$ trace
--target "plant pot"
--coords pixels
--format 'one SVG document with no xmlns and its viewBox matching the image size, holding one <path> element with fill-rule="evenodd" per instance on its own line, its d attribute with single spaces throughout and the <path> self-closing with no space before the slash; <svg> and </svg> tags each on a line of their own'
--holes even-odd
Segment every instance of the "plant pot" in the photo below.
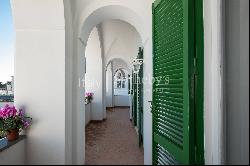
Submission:
<svg viewBox="0 0 250 166">
<path fill-rule="evenodd" d="M 12 129 L 8 131 L 7 134 L 7 140 L 9 141 L 13 141 L 18 139 L 19 137 L 19 130 L 17 129 Z"/>
</svg>

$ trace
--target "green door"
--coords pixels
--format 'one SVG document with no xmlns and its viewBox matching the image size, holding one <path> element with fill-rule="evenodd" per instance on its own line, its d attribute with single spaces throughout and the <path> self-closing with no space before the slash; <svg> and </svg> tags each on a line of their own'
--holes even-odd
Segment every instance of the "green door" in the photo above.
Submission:
<svg viewBox="0 0 250 166">
<path fill-rule="evenodd" d="M 134 73 L 133 72 L 132 82 L 133 86 L 132 90 L 133 88 L 132 92 L 133 92 L 132 96 L 133 102 L 132 102 L 133 118 L 133 122 L 134 126 L 137 126 L 138 122 L 137 124 L 138 120 L 138 112 L 137 110 L 138 106 L 137 102 L 138 98 L 138 75 Z"/>
<path fill-rule="evenodd" d="M 133 72 L 132 81 L 132 108 L 133 124 L 138 128 L 138 132 L 139 146 L 142 146 L 143 140 L 143 66 L 141 63 L 140 68 L 141 69 L 137 72 L 131 71 Z M 137 58 L 139 61 L 139 59 L 142 60 L 143 58 L 143 50 L 140 46 Z"/>
<path fill-rule="evenodd" d="M 157 165 L 178 164 L 187 164 L 202 163 L 203 145 L 203 108 L 202 104 L 197 104 L 196 95 L 201 95 L 199 101 L 202 102 L 203 96 L 202 88 L 198 85 L 203 79 L 203 74 L 197 76 L 197 62 L 201 62 L 201 58 L 197 58 L 199 44 L 196 41 L 203 43 L 203 40 L 197 40 L 200 34 L 196 32 L 196 28 L 201 25 L 196 26 L 197 19 L 195 18 L 196 12 L 196 8 L 202 7 L 202 0 L 171 0 L 156 0 L 153 6 L 153 74 L 154 79 L 153 86 L 153 164 Z M 196 93 L 196 89 L 200 89 L 200 93 Z M 197 123 L 201 125 L 199 128 L 195 126 Z M 199 143 L 200 147 L 196 146 L 198 141 Z M 197 156 L 201 157 L 198 162 Z M 201 18 L 203 15 L 201 9 Z M 196 118 L 202 118 L 197 120 Z"/>
<path fill-rule="evenodd" d="M 137 99 L 138 107 L 138 116 L 139 114 L 138 122 L 138 126 L 139 142 L 139 146 L 142 146 L 143 140 L 143 64 L 142 64 L 139 71 L 138 76 L 138 101 Z M 143 49 L 141 47 L 139 48 L 138 59 L 143 59 Z"/>
</svg>

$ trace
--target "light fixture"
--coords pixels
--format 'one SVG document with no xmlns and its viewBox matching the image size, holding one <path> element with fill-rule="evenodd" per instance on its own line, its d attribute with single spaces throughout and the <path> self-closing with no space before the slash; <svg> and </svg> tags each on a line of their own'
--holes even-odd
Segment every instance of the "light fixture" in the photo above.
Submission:
<svg viewBox="0 0 250 166">
<path fill-rule="evenodd" d="M 133 67 L 133 72 L 136 74 L 138 74 L 140 70 L 140 67 L 143 63 L 143 59 L 136 59 L 138 58 L 134 59 L 132 63 Z"/>
</svg>

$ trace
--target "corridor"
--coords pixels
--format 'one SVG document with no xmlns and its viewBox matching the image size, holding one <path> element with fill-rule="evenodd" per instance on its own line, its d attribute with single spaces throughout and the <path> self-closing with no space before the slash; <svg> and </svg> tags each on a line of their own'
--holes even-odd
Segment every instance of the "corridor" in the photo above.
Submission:
<svg viewBox="0 0 250 166">
<path fill-rule="evenodd" d="M 107 111 L 107 120 L 103 122 L 93 122 L 89 124 L 86 128 L 86 164 L 89 165 L 116 165 L 114 164 L 121 165 L 143 165 L 143 149 L 139 147 L 138 142 L 138 138 L 135 130 L 132 124 L 129 119 L 129 108 L 116 108 L 111 111 Z"/>
</svg>

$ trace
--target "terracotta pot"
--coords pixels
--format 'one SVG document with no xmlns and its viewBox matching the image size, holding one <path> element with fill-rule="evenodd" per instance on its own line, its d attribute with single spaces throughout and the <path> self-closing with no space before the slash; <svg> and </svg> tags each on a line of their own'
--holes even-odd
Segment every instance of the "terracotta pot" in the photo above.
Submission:
<svg viewBox="0 0 250 166">
<path fill-rule="evenodd" d="M 9 141 L 13 141 L 19 138 L 19 130 L 17 129 L 12 129 L 8 131 L 7 134 L 7 140 Z"/>
</svg>

